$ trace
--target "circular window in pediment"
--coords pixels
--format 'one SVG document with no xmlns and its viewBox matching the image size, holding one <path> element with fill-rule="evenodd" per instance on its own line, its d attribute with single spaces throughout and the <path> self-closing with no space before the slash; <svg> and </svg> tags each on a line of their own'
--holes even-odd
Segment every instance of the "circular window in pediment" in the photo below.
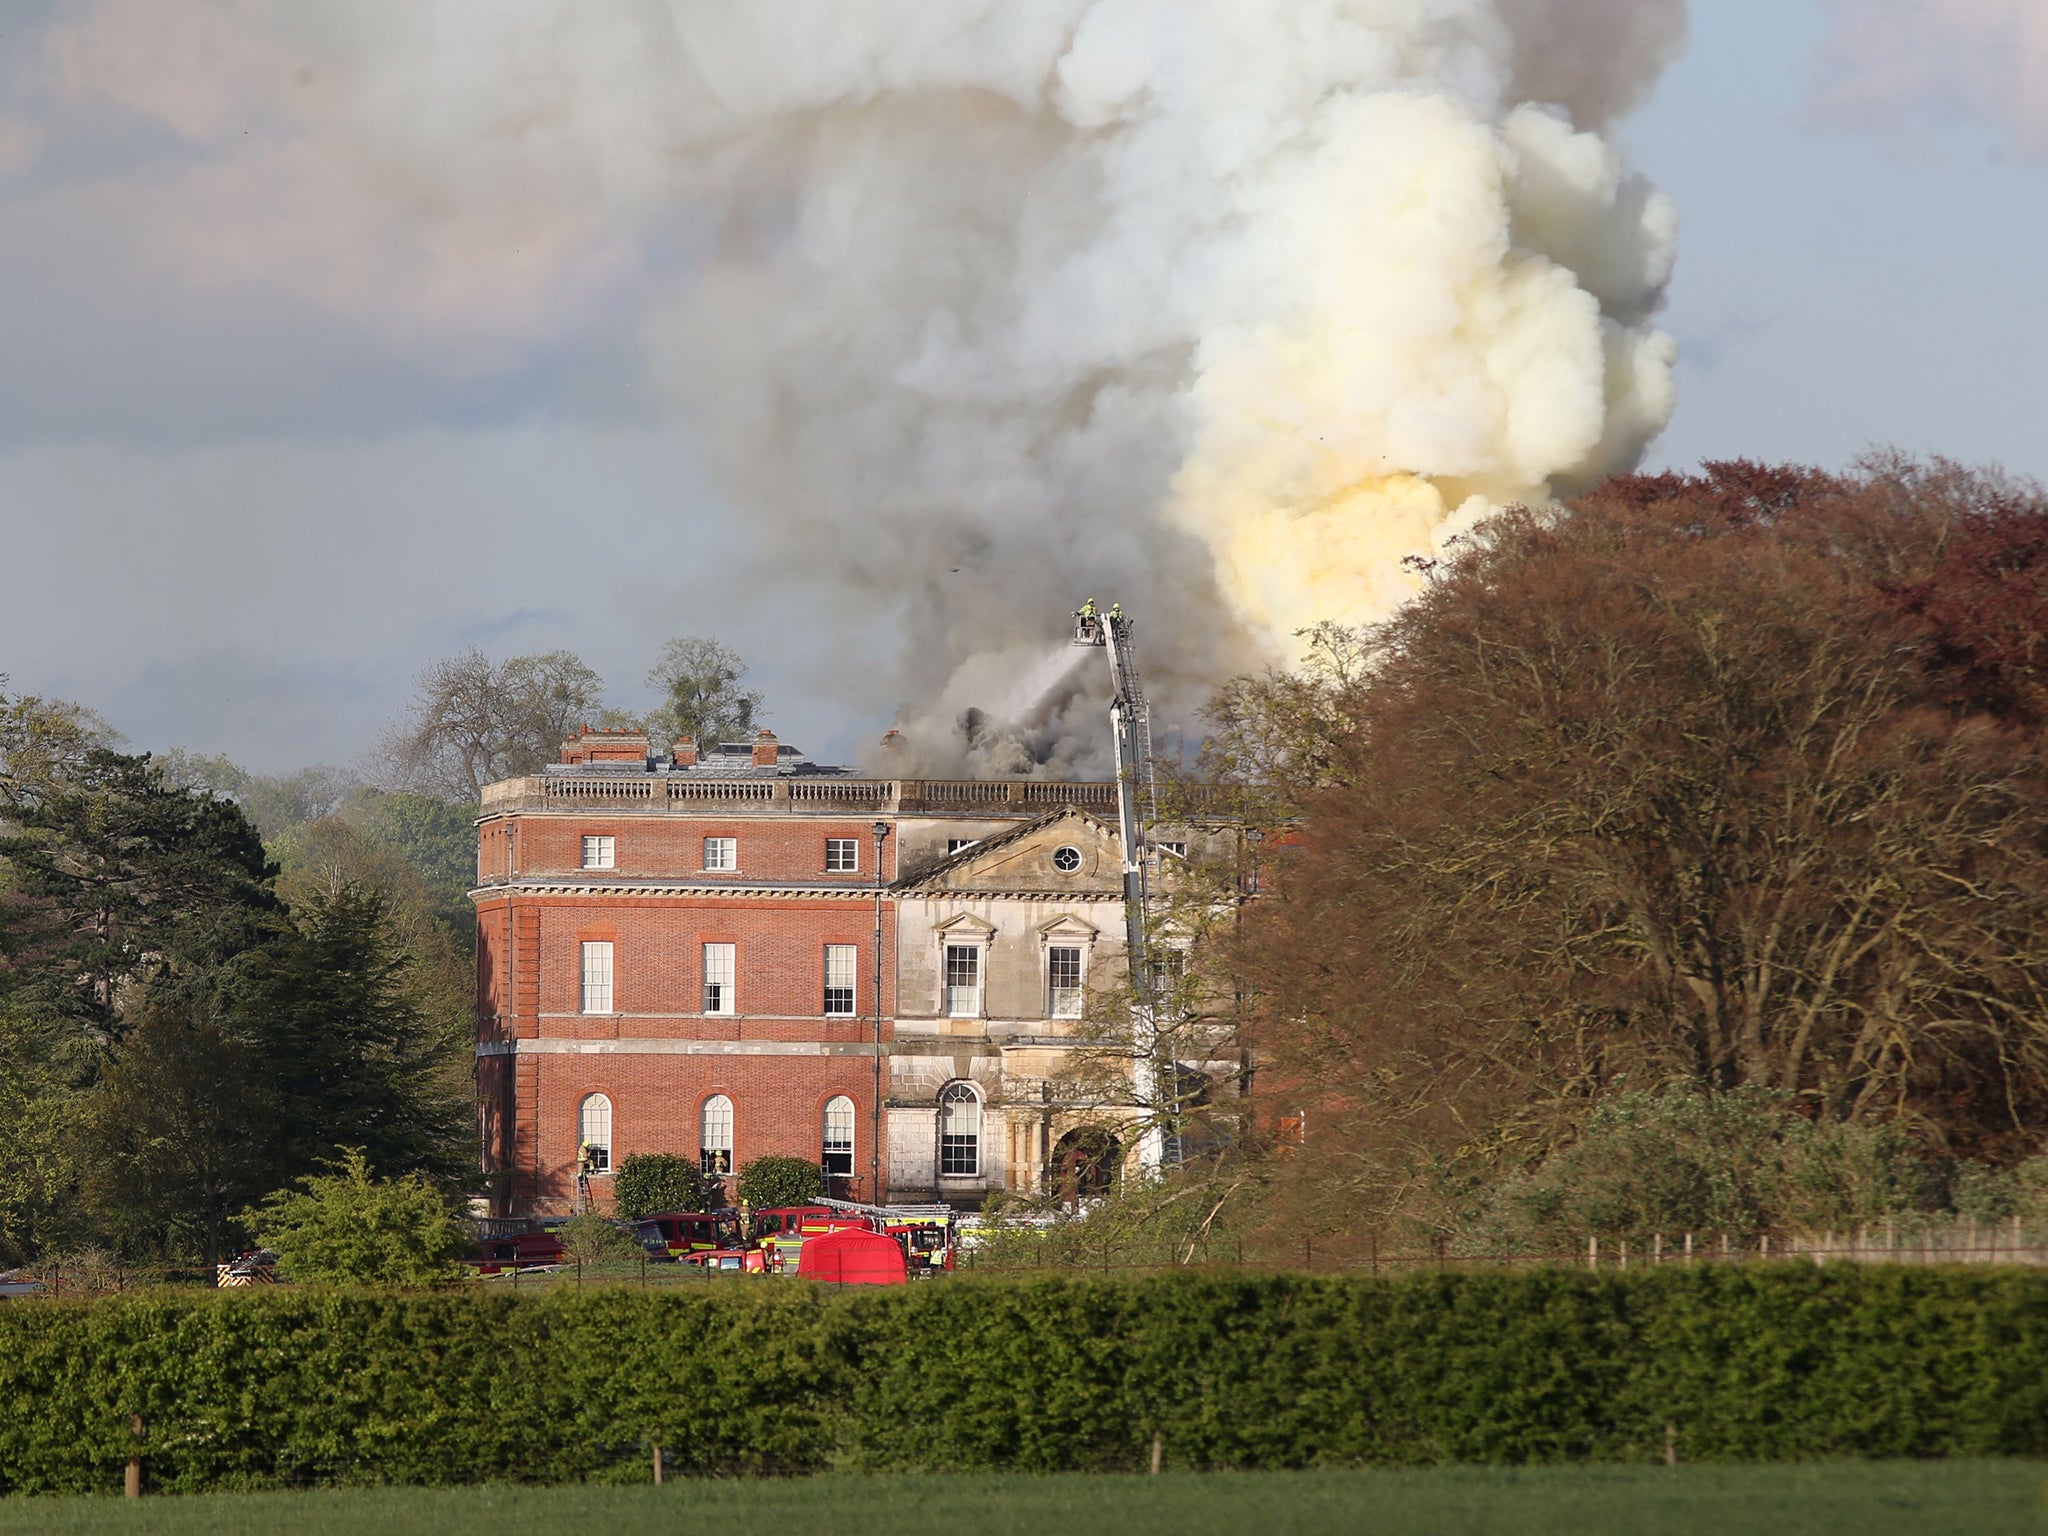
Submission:
<svg viewBox="0 0 2048 1536">
<path fill-rule="evenodd" d="M 1070 845 L 1057 848 L 1052 855 L 1052 860 L 1056 869 L 1063 873 L 1073 873 L 1080 868 L 1082 860 L 1081 851 L 1076 847 Z"/>
</svg>

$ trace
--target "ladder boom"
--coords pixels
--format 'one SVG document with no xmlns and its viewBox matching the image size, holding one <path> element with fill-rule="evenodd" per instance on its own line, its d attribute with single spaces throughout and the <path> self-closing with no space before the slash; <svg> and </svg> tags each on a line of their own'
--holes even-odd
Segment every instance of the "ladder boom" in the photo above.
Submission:
<svg viewBox="0 0 2048 1536">
<path fill-rule="evenodd" d="M 1127 959 L 1137 1004 L 1136 1016 L 1142 1039 L 1134 1065 L 1134 1086 L 1141 1104 L 1157 1098 L 1160 1074 L 1156 1042 L 1152 1040 L 1155 1004 L 1154 979 L 1148 957 L 1149 897 L 1153 852 L 1147 828 L 1157 822 L 1158 809 L 1149 708 L 1143 694 L 1131 622 L 1115 608 L 1107 615 L 1097 615 L 1092 598 L 1076 616 L 1074 644 L 1106 649 L 1112 678 L 1111 720 L 1123 865 L 1123 888 L 1127 935 Z M 1169 1151 L 1163 1129 L 1155 1123 L 1143 1131 L 1138 1158 L 1146 1173 L 1157 1173 L 1168 1160 Z"/>
</svg>

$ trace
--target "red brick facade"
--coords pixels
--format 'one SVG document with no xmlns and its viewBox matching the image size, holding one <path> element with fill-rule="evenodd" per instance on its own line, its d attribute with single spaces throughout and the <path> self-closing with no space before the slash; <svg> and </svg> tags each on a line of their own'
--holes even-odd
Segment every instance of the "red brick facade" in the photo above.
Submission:
<svg viewBox="0 0 2048 1536">
<path fill-rule="evenodd" d="M 591 1093 L 611 1100 L 611 1163 L 637 1151 L 698 1155 L 703 1101 L 720 1093 L 732 1100 L 734 1165 L 771 1152 L 820 1160 L 825 1104 L 839 1094 L 855 1102 L 855 1195 L 868 1190 L 875 1103 L 875 898 L 872 889 L 829 895 L 770 893 L 757 887 L 686 896 L 595 884 L 602 876 L 547 858 L 545 875 L 593 882 L 575 892 L 479 891 L 479 1093 L 486 1168 L 511 1174 L 503 1197 L 513 1210 L 556 1208 L 571 1200 L 579 1149 L 581 1103 Z M 693 822 L 637 830 L 614 825 L 620 860 L 646 866 L 650 848 L 691 846 L 703 836 L 735 835 L 723 823 Z M 703 1012 L 703 947 L 729 943 L 736 963 L 731 1014 Z M 612 945 L 613 994 L 608 1012 L 582 1008 L 582 944 Z M 825 946 L 853 948 L 853 1016 L 825 1013 Z M 542 847 L 580 848 L 581 832 L 530 821 L 522 829 L 521 876 L 533 877 Z M 742 850 L 760 842 L 760 864 L 789 863 L 802 840 L 761 824 L 738 835 Z M 883 1042 L 892 1036 L 894 906 L 883 900 Z"/>
<path fill-rule="evenodd" d="M 686 762 L 684 753 L 649 757 L 643 739 L 586 733 L 550 772 L 487 787 L 478 833 L 478 1093 L 483 1162 L 502 1214 L 560 1213 L 575 1202 L 585 1102 L 600 1094 L 610 1103 L 608 1159 L 613 1168 L 636 1151 L 700 1155 L 705 1102 L 720 1095 L 732 1103 L 732 1166 L 772 1153 L 822 1160 L 827 1103 L 840 1096 L 853 1101 L 851 1175 L 840 1191 L 855 1199 L 889 1197 L 890 1110 L 925 1128 L 936 1112 L 922 1086 L 902 1105 L 903 1084 L 968 1076 L 991 1049 L 963 1038 L 933 1054 L 929 1017 L 917 1025 L 926 1044 L 899 1043 L 898 936 L 905 890 L 898 877 L 943 863 L 949 853 L 1074 801 L 1110 802 L 1114 787 L 861 780 L 817 769 L 771 737 Z M 706 1008 L 706 945 L 732 946 L 731 996 L 719 1010 Z M 853 950 L 851 1014 L 842 991 L 826 999 L 827 946 Z M 586 946 L 609 946 L 609 992 L 585 989 Z M 592 1200 L 608 1203 L 608 1178 L 592 1179 Z M 877 867 L 876 824 L 887 827 Z M 881 983 L 877 1009 L 878 907 Z"/>
</svg>

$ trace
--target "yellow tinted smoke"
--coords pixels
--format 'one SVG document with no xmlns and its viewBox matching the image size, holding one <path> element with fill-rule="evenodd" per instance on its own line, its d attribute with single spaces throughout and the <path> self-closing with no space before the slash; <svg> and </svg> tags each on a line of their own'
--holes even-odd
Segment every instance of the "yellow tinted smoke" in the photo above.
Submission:
<svg viewBox="0 0 2048 1536">
<path fill-rule="evenodd" d="M 1633 462 L 1670 413 L 1672 347 L 1640 324 L 1667 275 L 1675 224 L 1668 205 L 1625 176 L 1611 147 L 1550 114 L 1525 110 L 1494 124 L 1451 97 L 1389 94 L 1364 99 L 1324 118 L 1319 155 L 1292 168 L 1267 191 L 1268 216 L 1237 250 L 1229 282 L 1272 294 L 1257 322 L 1212 330 L 1197 360 L 1194 446 L 1176 479 L 1170 515 L 1213 549 L 1224 596 L 1238 618 L 1283 656 L 1295 653 L 1294 634 L 1324 619 L 1356 624 L 1385 616 L 1416 589 L 1413 563 L 1503 504 L 1538 503 Z"/>
</svg>

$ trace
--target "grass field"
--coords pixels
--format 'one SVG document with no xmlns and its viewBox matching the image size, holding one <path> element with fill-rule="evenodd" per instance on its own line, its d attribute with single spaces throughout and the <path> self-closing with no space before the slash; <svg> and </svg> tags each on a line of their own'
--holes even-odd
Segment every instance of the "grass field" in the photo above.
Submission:
<svg viewBox="0 0 2048 1536">
<path fill-rule="evenodd" d="M 126 1502 L 116 1499 L 0 1499 L 0 1536 L 79 1536 L 131 1532 L 167 1536 L 547 1536 L 586 1531 L 622 1536 L 724 1528 L 782 1536 L 1054 1533 L 1058 1536 L 1178 1536 L 1246 1532 L 1269 1536 L 1351 1531 L 1376 1536 L 1707 1536 L 1743 1536 L 1752 1532 L 1855 1536 L 1937 1533 L 1977 1536 L 2048 1532 L 2047 1467 L 2034 1463 L 1974 1462 L 1747 1467 L 1486 1469 L 1091 1477 L 830 1477 L 784 1481 L 675 1482 L 665 1487 L 342 1491 L 199 1496 Z"/>
</svg>

